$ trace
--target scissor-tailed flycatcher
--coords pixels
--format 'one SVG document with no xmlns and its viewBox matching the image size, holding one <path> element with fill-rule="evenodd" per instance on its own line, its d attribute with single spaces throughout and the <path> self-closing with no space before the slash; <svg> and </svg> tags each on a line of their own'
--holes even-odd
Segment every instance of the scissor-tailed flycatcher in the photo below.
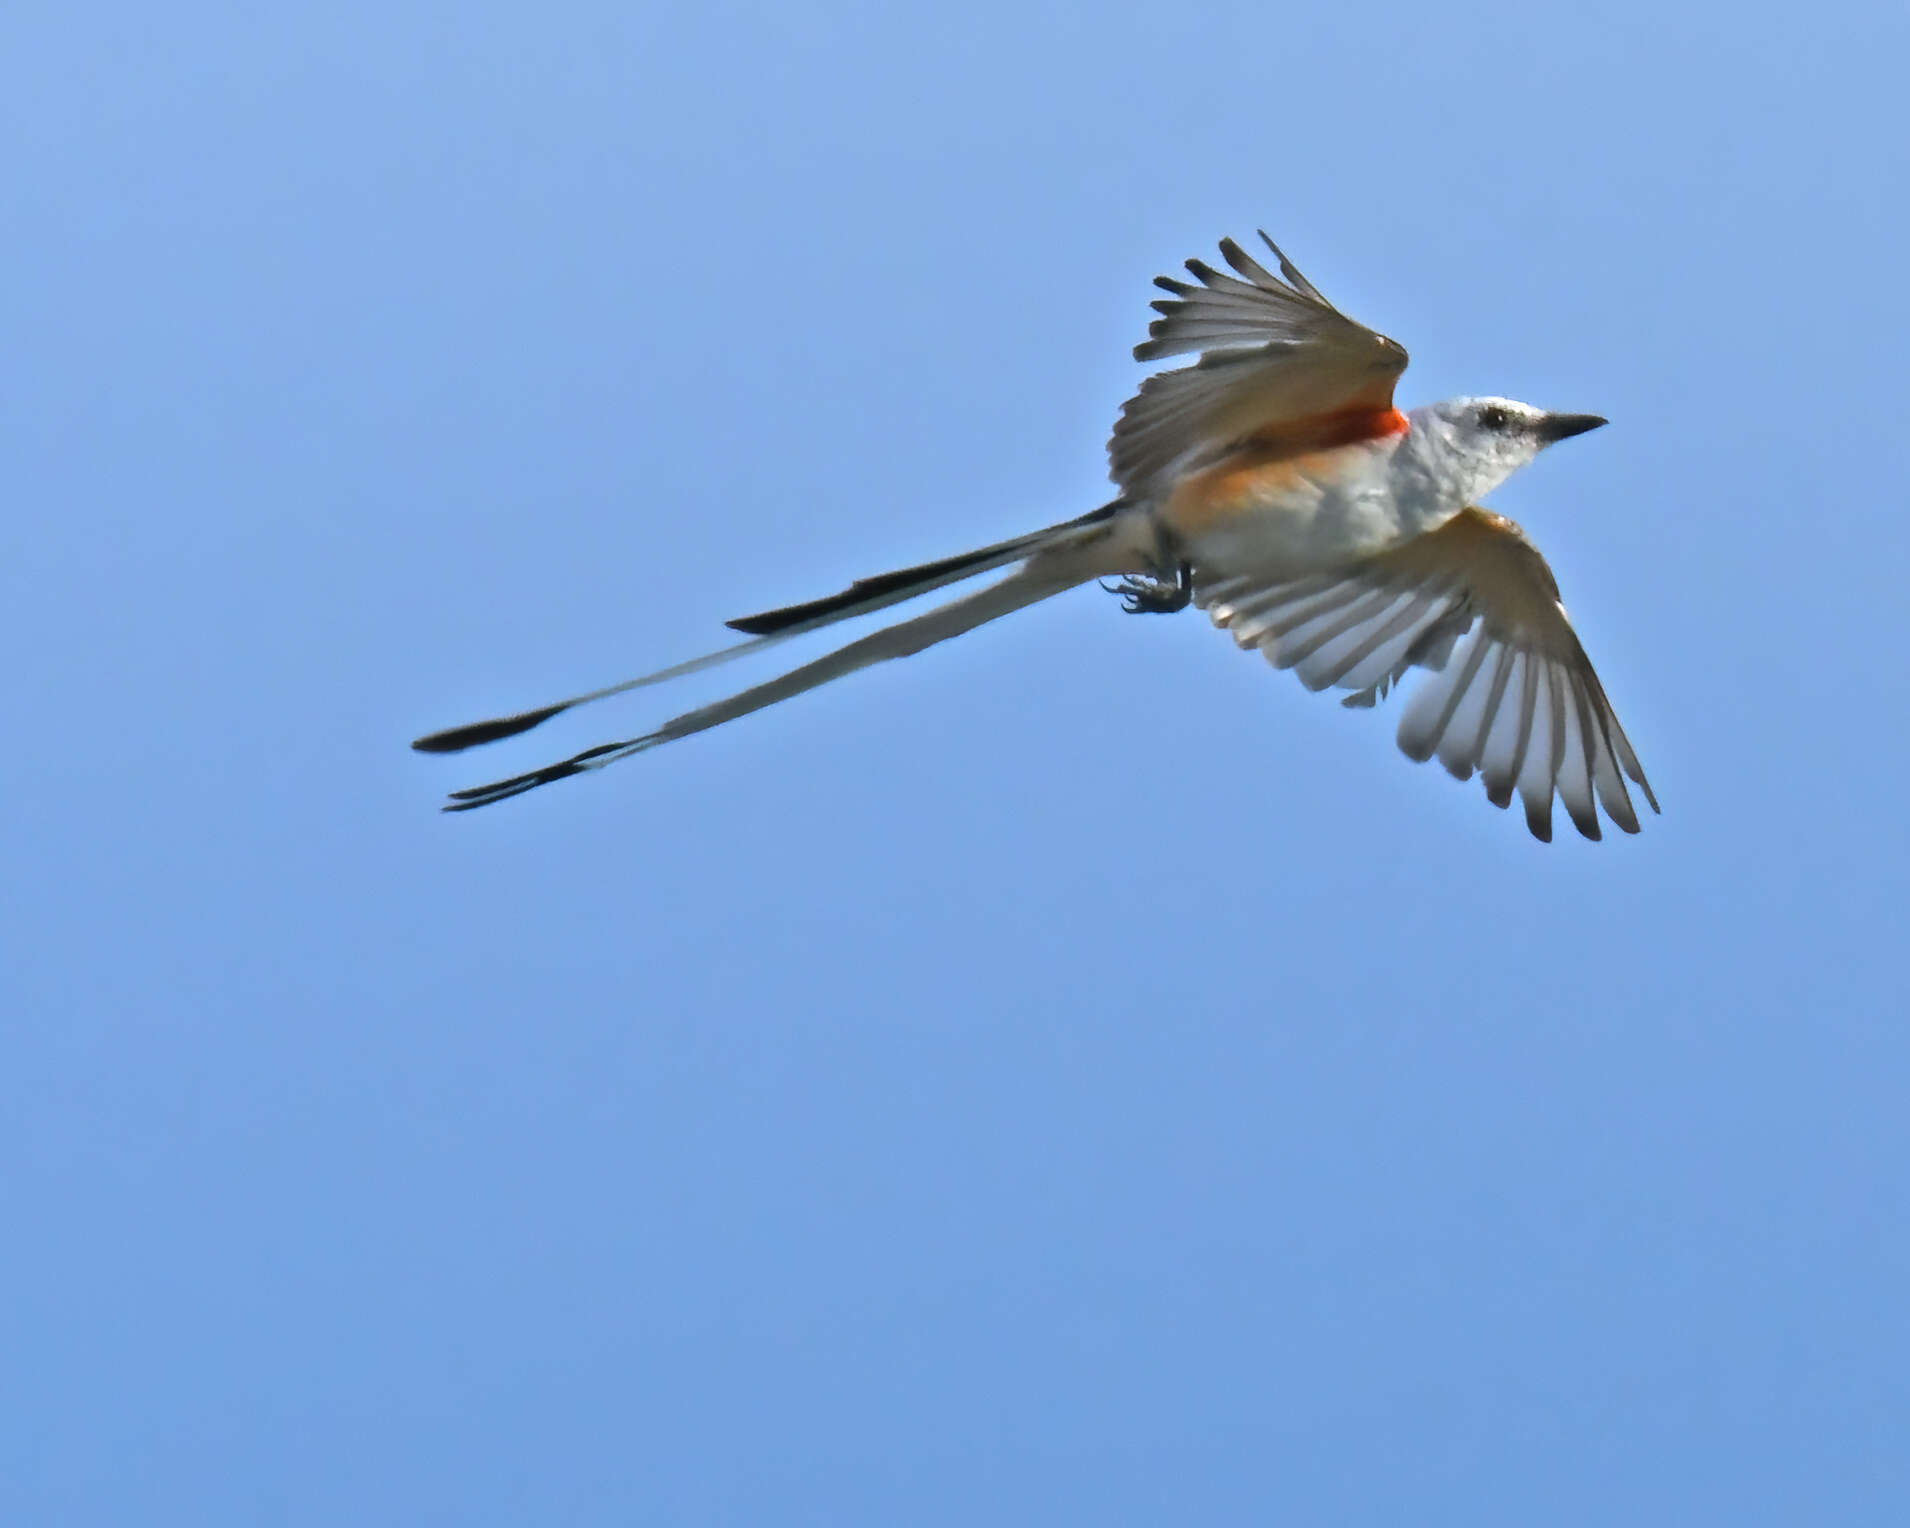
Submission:
<svg viewBox="0 0 1910 1528">
<path fill-rule="evenodd" d="M 641 737 L 605 744 L 529 773 L 452 794 L 447 811 L 486 805 L 732 720 L 882 660 L 909 655 L 1078 584 L 1113 575 L 1129 612 L 1173 612 L 1195 603 L 1217 624 L 1313 689 L 1343 687 L 1347 706 L 1372 706 L 1414 666 L 1430 671 L 1401 716 L 1398 744 L 1415 761 L 1435 756 L 1461 781 L 1480 771 L 1489 800 L 1503 808 L 1518 790 L 1532 834 L 1549 841 L 1555 789 L 1581 835 L 1600 838 L 1595 798 L 1620 829 L 1639 830 L 1625 775 L 1657 811 L 1656 800 L 1563 608 L 1550 569 L 1516 524 L 1474 503 L 1551 443 L 1605 424 L 1598 416 L 1552 413 L 1504 398 L 1458 398 L 1401 413 L 1392 405 L 1406 350 L 1338 312 L 1262 233 L 1282 272 L 1277 278 L 1229 239 L 1219 247 L 1234 276 L 1188 260 L 1195 282 L 1156 278 L 1166 292 L 1138 361 L 1198 352 L 1197 363 L 1151 375 L 1122 409 L 1108 447 L 1118 498 L 1081 518 L 934 563 L 856 581 L 841 594 L 727 622 L 752 638 L 700 658 L 522 714 L 432 733 L 412 747 L 445 753 L 514 735 L 587 702 L 680 676 L 1015 563 L 1015 572 L 978 591 L 863 637 L 782 676 L 677 717 Z"/>
</svg>

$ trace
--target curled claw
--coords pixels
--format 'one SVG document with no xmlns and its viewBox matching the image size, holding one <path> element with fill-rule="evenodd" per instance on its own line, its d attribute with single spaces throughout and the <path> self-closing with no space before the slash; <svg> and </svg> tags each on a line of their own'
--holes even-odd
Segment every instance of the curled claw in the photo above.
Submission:
<svg viewBox="0 0 1910 1528">
<path fill-rule="evenodd" d="M 1132 614 L 1145 613 L 1171 614 L 1186 608 L 1194 597 L 1191 566 L 1181 562 L 1172 579 L 1130 574 L 1115 583 L 1101 582 L 1103 590 L 1120 596 L 1124 612 Z"/>
</svg>

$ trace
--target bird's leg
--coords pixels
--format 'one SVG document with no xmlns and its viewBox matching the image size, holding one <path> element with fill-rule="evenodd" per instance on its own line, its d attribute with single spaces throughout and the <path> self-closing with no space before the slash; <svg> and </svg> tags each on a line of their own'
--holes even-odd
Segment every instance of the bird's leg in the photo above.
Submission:
<svg viewBox="0 0 1910 1528">
<path fill-rule="evenodd" d="M 1127 575 L 1115 583 L 1102 582 L 1103 590 L 1120 595 L 1124 612 L 1167 614 L 1179 612 L 1191 603 L 1194 591 L 1191 565 L 1183 560 L 1168 564 L 1163 560 L 1151 575 Z"/>
</svg>

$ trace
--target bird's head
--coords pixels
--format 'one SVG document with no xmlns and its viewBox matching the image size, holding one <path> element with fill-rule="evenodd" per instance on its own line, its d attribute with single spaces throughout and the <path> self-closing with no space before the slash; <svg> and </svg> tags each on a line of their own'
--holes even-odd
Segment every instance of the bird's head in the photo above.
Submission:
<svg viewBox="0 0 1910 1528">
<path fill-rule="evenodd" d="M 1420 437 L 1421 448 L 1433 456 L 1441 475 L 1458 477 L 1458 491 L 1468 500 L 1478 499 L 1536 457 L 1546 446 L 1604 425 L 1608 421 L 1596 415 L 1551 412 L 1501 397 L 1460 397 L 1415 410 L 1414 433 Z"/>
</svg>

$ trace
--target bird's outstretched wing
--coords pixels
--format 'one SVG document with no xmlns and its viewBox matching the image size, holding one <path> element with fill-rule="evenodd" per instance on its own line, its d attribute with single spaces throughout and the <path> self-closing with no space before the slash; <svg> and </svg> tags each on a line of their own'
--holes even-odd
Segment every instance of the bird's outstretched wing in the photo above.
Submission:
<svg viewBox="0 0 1910 1528">
<path fill-rule="evenodd" d="M 1432 671 L 1407 704 L 1397 733 L 1400 748 L 1415 761 L 1435 757 L 1461 781 L 1480 771 L 1489 800 L 1503 809 L 1518 790 L 1532 834 L 1549 842 L 1555 789 L 1580 834 L 1601 837 L 1595 799 L 1619 828 L 1633 834 L 1640 828 L 1623 776 L 1634 781 L 1655 813 L 1658 803 L 1570 622 L 1547 564 L 1513 521 L 1474 506 L 1435 530 L 1346 570 L 1275 585 L 1235 576 L 1197 590 L 1196 602 L 1243 647 L 1258 648 L 1276 667 L 1292 669 L 1311 690 L 1339 687 L 1355 691 L 1343 704 L 1369 707 L 1414 666 Z"/>
<path fill-rule="evenodd" d="M 1338 312 L 1262 232 L 1260 236 L 1276 258 L 1282 275 L 1275 277 L 1230 239 L 1222 241 L 1219 251 L 1236 275 L 1228 275 L 1196 259 L 1185 262 L 1198 284 L 1163 276 L 1155 284 L 1173 295 L 1151 305 L 1161 314 L 1133 354 L 1140 362 L 1199 352 L 1198 363 L 1150 376 L 1122 409 L 1109 442 L 1110 475 L 1128 499 L 1147 499 L 1161 487 L 1163 477 L 1191 454 L 1220 449 L 1267 427 L 1346 410 L 1390 410 L 1394 385 L 1409 360 L 1402 346 Z"/>
</svg>

